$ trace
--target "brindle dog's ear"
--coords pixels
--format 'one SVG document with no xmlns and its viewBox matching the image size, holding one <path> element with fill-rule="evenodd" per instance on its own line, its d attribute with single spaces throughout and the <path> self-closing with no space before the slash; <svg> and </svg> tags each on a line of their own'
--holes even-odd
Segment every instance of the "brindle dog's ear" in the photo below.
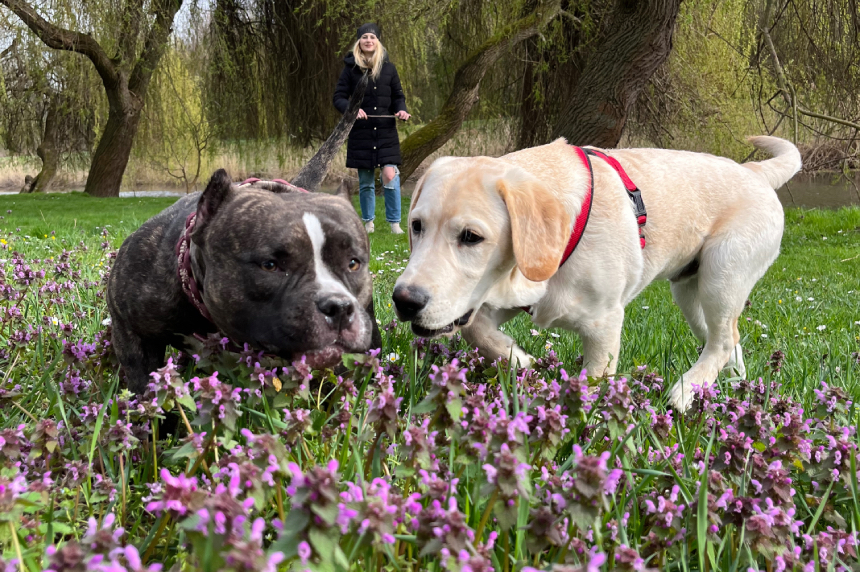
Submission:
<svg viewBox="0 0 860 572">
<path fill-rule="evenodd" d="M 230 177 L 224 169 L 219 169 L 212 176 L 209 181 L 198 202 L 196 219 L 192 239 L 196 244 L 201 245 L 203 233 L 206 227 L 216 215 L 218 211 L 228 200 L 233 192 L 231 181 Z"/>
<path fill-rule="evenodd" d="M 349 179 L 344 178 L 339 185 L 334 194 L 334 196 L 350 201 L 351 196 L 353 193 L 353 187 Z"/>
</svg>

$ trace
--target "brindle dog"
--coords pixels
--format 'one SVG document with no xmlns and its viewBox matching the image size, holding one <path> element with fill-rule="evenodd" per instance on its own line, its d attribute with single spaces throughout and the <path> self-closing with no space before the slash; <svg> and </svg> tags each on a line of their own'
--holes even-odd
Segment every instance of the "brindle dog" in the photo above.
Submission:
<svg viewBox="0 0 860 572">
<path fill-rule="evenodd" d="M 145 390 L 151 373 L 163 365 L 167 345 L 184 349 L 187 336 L 221 331 L 238 344 L 247 343 L 257 349 L 292 360 L 304 355 L 313 367 L 330 367 L 338 362 L 343 352 L 358 352 L 382 345 L 373 310 L 368 238 L 348 197 L 302 192 L 292 184 L 263 183 L 235 186 L 225 171 L 216 171 L 203 192 L 186 196 L 145 223 L 126 239 L 119 251 L 108 282 L 107 299 L 112 322 L 112 342 L 127 379 L 129 389 L 138 394 Z M 319 186 L 336 152 L 346 138 L 355 119 L 366 85 L 366 77 L 353 95 L 349 109 L 322 148 L 293 181 L 311 192 Z M 189 254 L 180 264 L 179 249 Z"/>
</svg>

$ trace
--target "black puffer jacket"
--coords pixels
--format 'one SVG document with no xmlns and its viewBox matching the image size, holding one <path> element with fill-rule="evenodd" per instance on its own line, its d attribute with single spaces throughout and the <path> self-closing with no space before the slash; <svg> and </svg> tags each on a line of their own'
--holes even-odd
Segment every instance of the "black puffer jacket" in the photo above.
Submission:
<svg viewBox="0 0 860 572">
<path fill-rule="evenodd" d="M 401 165 L 400 147 L 396 126 L 396 118 L 370 118 L 356 121 L 350 133 L 347 146 L 347 168 L 372 169 L 389 164 Z M 369 79 L 361 107 L 369 115 L 392 115 L 400 111 L 406 111 L 405 98 L 395 65 L 386 59 L 377 80 Z M 333 99 L 334 106 L 342 113 L 346 111 L 350 97 L 364 72 L 355 62 L 354 56 L 351 52 L 344 59 L 345 66 L 337 84 Z"/>
</svg>

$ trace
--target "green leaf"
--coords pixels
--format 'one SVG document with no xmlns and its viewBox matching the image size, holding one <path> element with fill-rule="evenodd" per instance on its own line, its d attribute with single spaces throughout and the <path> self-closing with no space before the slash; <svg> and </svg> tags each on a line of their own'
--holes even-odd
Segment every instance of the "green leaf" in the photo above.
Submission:
<svg viewBox="0 0 860 572">
<path fill-rule="evenodd" d="M 180 405 L 193 412 L 197 411 L 196 403 L 194 399 L 191 395 L 186 395 L 181 398 L 177 401 L 181 404 Z"/>
<path fill-rule="evenodd" d="M 446 404 L 446 408 L 453 421 L 458 422 L 462 414 L 462 400 L 458 398 L 450 401 Z"/>
<path fill-rule="evenodd" d="M 283 526 L 282 537 L 292 537 L 296 536 L 305 529 L 309 522 L 310 518 L 308 514 L 299 510 L 291 510 L 287 516 Z"/>
<path fill-rule="evenodd" d="M 53 522 L 52 525 L 54 534 L 69 535 L 73 534 L 73 529 L 69 525 L 59 522 Z M 48 525 L 47 523 L 41 523 L 38 527 L 39 532 L 43 535 L 47 533 Z"/>
<path fill-rule="evenodd" d="M 335 525 L 339 511 L 337 505 L 333 504 L 322 506 L 318 504 L 313 504 L 311 507 L 312 512 L 321 518 L 324 522 L 330 526 Z"/>
<path fill-rule="evenodd" d="M 698 547 L 699 569 L 705 571 L 705 559 L 707 542 L 708 512 L 707 500 L 709 471 L 708 466 L 711 450 L 715 436 L 716 426 L 714 426 L 704 455 L 705 467 L 701 476 L 700 481 L 697 516 Z"/>
<path fill-rule="evenodd" d="M 324 533 L 315 527 L 309 530 L 308 536 L 311 545 L 323 561 L 333 561 L 335 549 L 337 545 L 335 541 L 331 536 Z M 331 533 L 336 533 L 333 529 Z"/>
<path fill-rule="evenodd" d="M 432 412 L 436 410 L 437 406 L 435 402 L 426 398 L 412 409 L 412 414 L 423 414 Z"/>
</svg>

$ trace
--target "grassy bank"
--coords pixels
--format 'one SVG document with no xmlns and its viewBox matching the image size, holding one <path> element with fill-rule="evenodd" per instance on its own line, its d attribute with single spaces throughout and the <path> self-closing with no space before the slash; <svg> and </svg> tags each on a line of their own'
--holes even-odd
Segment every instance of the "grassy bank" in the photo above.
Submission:
<svg viewBox="0 0 860 572">
<path fill-rule="evenodd" d="M 618 379 L 607 381 L 579 376 L 580 341 L 563 331 L 534 331 L 524 315 L 503 327 L 543 362 L 535 372 L 512 372 L 503 364 L 484 363 L 459 341 L 419 341 L 394 320 L 389 294 L 408 257 L 407 240 L 380 227 L 371 238 L 377 316 L 384 328 L 381 354 L 348 360 L 351 371 L 341 379 L 256 355 L 223 353 L 216 339 L 200 347 L 198 362 L 178 369 L 173 360 L 140 401 L 122 390 L 110 346 L 103 286 L 115 248 L 143 221 L 172 202 L 168 199 L 97 200 L 73 194 L 0 197 L 0 305 L 0 561 L 0 570 L 153 570 L 156 562 L 168 570 L 524 570 L 566 564 L 573 570 L 845 570 L 857 568 L 856 535 L 860 521 L 857 470 L 856 402 L 860 388 L 860 209 L 787 212 L 782 254 L 751 295 L 740 326 L 750 382 L 721 378 L 684 417 L 666 411 L 666 390 L 697 357 L 697 345 L 663 283 L 651 286 L 627 308 Z M 178 436 L 166 438 L 157 431 L 162 411 L 181 408 L 188 425 Z"/>
</svg>

